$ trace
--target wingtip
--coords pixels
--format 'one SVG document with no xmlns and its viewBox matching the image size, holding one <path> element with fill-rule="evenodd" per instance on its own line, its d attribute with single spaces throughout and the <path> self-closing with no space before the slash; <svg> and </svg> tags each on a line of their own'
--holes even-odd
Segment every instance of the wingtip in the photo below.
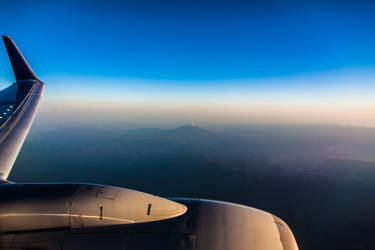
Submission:
<svg viewBox="0 0 375 250">
<path fill-rule="evenodd" d="M 13 69 L 16 80 L 16 81 L 23 80 L 38 80 L 34 73 L 21 53 L 11 38 L 8 36 L 3 35 L 2 37 Z"/>
</svg>

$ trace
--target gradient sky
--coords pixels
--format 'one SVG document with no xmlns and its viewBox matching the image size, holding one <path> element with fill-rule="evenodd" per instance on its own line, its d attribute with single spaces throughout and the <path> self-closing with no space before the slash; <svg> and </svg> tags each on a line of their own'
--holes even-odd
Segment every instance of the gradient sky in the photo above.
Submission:
<svg viewBox="0 0 375 250">
<path fill-rule="evenodd" d="M 39 120 L 50 121 L 63 120 L 67 123 L 118 121 L 134 122 L 143 126 L 148 123 L 177 125 L 194 121 L 203 125 L 218 124 L 264 122 L 311 123 L 335 123 L 375 127 L 375 3 L 369 1 L 143 1 L 9 1 L 1 3 L 0 16 L 1 32 L 12 37 L 38 76 L 47 84 Z M 0 86 L 6 86 L 13 78 L 5 49 L 0 49 Z"/>
</svg>

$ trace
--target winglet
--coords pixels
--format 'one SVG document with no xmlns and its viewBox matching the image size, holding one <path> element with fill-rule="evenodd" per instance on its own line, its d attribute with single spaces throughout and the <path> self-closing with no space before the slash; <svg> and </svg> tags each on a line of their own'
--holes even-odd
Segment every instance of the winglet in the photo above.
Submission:
<svg viewBox="0 0 375 250">
<path fill-rule="evenodd" d="M 9 36 L 2 36 L 8 55 L 13 69 L 16 80 L 16 81 L 23 80 L 36 80 L 39 78 L 37 78 L 25 59 L 12 40 Z"/>
</svg>

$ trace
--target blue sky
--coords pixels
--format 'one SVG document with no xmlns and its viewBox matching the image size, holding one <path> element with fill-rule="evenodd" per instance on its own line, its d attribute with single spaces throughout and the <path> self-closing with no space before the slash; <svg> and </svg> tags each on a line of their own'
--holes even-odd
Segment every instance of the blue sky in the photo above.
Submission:
<svg viewBox="0 0 375 250">
<path fill-rule="evenodd" d="M 35 70 L 42 74 L 75 74 L 124 77 L 130 78 L 174 80 L 211 80 L 255 78 L 325 71 L 351 67 L 375 65 L 375 35 L 373 29 L 375 25 L 374 4 L 361 2 L 329 1 L 285 1 L 281 4 L 276 1 L 266 1 L 262 4 L 251 1 L 161 1 L 74 1 L 18 2 L 8 1 L 3 3 L 0 14 L 2 33 L 12 35 L 34 66 Z M 4 71 L 6 61 L 1 59 L 1 70 L 2 76 Z"/>
<path fill-rule="evenodd" d="M 238 110 L 238 106 L 257 107 L 250 101 L 256 99 L 262 107 L 273 100 L 275 108 L 296 99 L 296 105 L 314 105 L 314 99 L 334 100 L 354 104 L 358 107 L 367 107 L 374 95 L 368 94 L 375 89 L 371 83 L 375 78 L 373 72 L 375 64 L 375 5 L 370 1 L 182 1 L 11 1 L 4 2 L 0 11 L 1 33 L 12 36 L 38 76 L 47 82 L 46 95 L 47 102 L 56 99 L 67 102 L 72 98 L 78 103 L 80 98 L 105 103 L 114 99 L 123 105 L 141 105 L 143 100 L 151 105 L 185 105 L 186 110 L 192 102 L 201 107 L 214 106 L 225 100 L 228 107 Z M 4 50 L 0 50 L 0 81 L 4 84 L 13 80 L 12 73 Z M 350 124 L 375 126 L 371 113 L 367 113 L 358 124 L 351 118 Z M 345 119 L 329 120 L 317 118 L 315 122 L 330 122 L 345 123 Z M 266 114 L 272 117 L 272 110 Z M 367 98 L 360 98 L 361 94 Z"/>
</svg>

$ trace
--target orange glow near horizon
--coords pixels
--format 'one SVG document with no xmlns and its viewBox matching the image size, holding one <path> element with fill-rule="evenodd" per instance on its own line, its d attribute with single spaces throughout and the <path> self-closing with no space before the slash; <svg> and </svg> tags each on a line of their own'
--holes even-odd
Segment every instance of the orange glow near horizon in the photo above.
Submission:
<svg viewBox="0 0 375 250">
<path fill-rule="evenodd" d="M 176 82 L 159 82 L 122 79 L 99 79 L 80 77 L 62 78 L 54 77 L 48 78 L 40 111 L 40 120 L 66 122 L 89 123 L 118 121 L 123 122 L 129 121 L 148 126 L 152 126 L 153 122 L 159 124 L 173 125 L 189 124 L 193 121 L 201 125 L 219 125 L 263 123 L 284 123 L 288 124 L 303 123 L 317 123 L 350 125 L 368 127 L 375 127 L 375 75 L 372 70 L 364 72 L 346 71 L 314 75 L 290 77 L 276 79 L 242 80 L 222 82 L 212 82 L 201 84 L 180 84 Z"/>
</svg>

